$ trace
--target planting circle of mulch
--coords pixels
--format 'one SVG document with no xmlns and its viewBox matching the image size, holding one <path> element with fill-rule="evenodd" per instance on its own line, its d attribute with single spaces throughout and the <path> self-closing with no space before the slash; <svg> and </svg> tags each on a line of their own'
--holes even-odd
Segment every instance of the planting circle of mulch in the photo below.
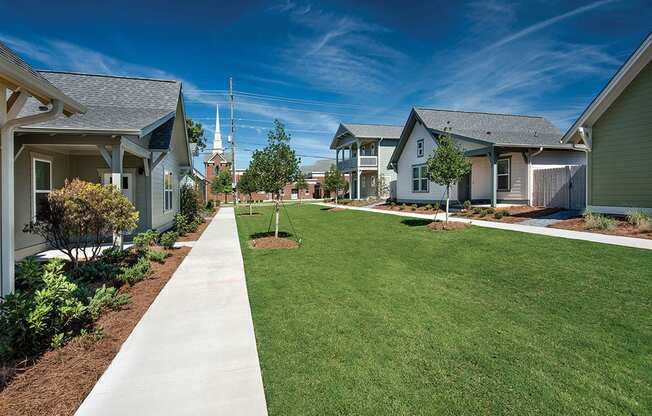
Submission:
<svg viewBox="0 0 652 416">
<path fill-rule="evenodd" d="M 286 238 L 278 238 L 271 236 L 273 237 L 263 237 L 250 240 L 250 247 L 253 249 L 295 249 L 299 247 L 299 245 L 296 241 Z"/>
<path fill-rule="evenodd" d="M 427 225 L 428 228 L 434 231 L 458 231 L 463 230 L 470 227 L 470 225 L 466 223 L 458 222 L 454 221 L 450 221 L 446 223 L 442 221 L 435 221 Z"/>
</svg>

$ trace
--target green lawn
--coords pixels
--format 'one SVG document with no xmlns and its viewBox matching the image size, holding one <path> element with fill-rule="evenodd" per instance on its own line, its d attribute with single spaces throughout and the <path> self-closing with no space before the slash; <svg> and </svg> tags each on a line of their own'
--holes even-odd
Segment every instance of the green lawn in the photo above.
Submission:
<svg viewBox="0 0 652 416">
<path fill-rule="evenodd" d="M 268 406 L 270 415 L 425 415 L 528 414 L 567 415 L 652 414 L 652 252 L 634 249 L 475 227 L 459 232 L 432 232 L 417 221 L 405 225 L 402 217 L 351 211 L 331 212 L 313 205 L 287 207 L 292 221 L 305 245 L 297 250 L 251 250 L 247 242 L 251 234 L 267 230 L 272 209 L 258 208 L 264 215 L 237 218 Z M 286 217 L 282 217 L 283 230 L 290 231 Z"/>
</svg>

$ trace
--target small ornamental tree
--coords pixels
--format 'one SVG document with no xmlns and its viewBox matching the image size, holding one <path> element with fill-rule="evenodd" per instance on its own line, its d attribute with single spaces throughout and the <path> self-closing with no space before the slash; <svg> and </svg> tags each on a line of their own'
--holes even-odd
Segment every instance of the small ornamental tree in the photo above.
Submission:
<svg viewBox="0 0 652 416">
<path fill-rule="evenodd" d="M 244 194 L 248 195 L 249 203 L 249 216 L 253 215 L 252 210 L 252 201 L 253 199 L 252 194 L 258 190 L 253 172 L 249 169 L 246 169 L 240 177 L 237 184 L 237 188 L 238 192 Z"/>
<path fill-rule="evenodd" d="M 215 177 L 211 183 L 211 191 L 216 194 L 224 193 L 224 202 L 226 203 L 228 200 L 228 194 L 232 192 L 232 177 L 231 173 L 229 169 L 224 169 L 219 172 L 218 177 Z"/>
<path fill-rule="evenodd" d="M 195 187 L 189 184 L 185 184 L 180 189 L 180 212 L 192 221 L 196 219 L 201 217 L 200 197 Z"/>
<path fill-rule="evenodd" d="M 264 149 L 254 151 L 249 167 L 256 180 L 258 190 L 270 193 L 275 197 L 275 237 L 278 238 L 278 232 L 280 205 L 280 199 L 282 190 L 287 183 L 295 182 L 300 172 L 299 170 L 300 158 L 297 157 L 294 150 L 290 147 L 289 143 L 291 138 L 285 131 L 284 126 L 279 120 L 274 120 L 274 130 L 268 132 L 268 144 Z"/>
<path fill-rule="evenodd" d="M 202 150 L 206 147 L 206 143 L 205 132 L 203 127 L 201 123 L 195 121 L 190 118 L 186 118 L 186 124 L 188 140 L 191 143 L 195 143 L 198 151 Z"/>
<path fill-rule="evenodd" d="M 302 195 L 302 191 L 309 189 L 309 185 L 303 173 L 299 173 L 297 177 L 295 185 L 297 189 L 298 192 L 299 202 L 301 204 Z"/>
<path fill-rule="evenodd" d="M 334 192 L 335 196 L 335 203 L 338 204 L 338 195 L 339 191 L 345 187 L 347 182 L 343 174 L 335 165 L 331 165 L 330 169 L 326 172 L 324 180 L 324 188 L 330 192 Z"/>
<path fill-rule="evenodd" d="M 380 173 L 378 173 L 376 183 L 376 195 L 378 198 L 382 198 L 388 195 L 390 190 L 389 185 L 387 182 L 387 180 L 386 176 Z"/>
<path fill-rule="evenodd" d="M 99 253 L 103 242 L 111 235 L 129 232 L 136 228 L 138 222 L 139 214 L 127 198 L 113 186 L 90 183 L 77 179 L 65 182 L 63 188 L 51 192 L 38 217 L 24 227 L 24 232 L 40 235 L 50 245 L 66 254 L 75 267 L 78 266 L 80 253 L 90 260 L 94 259 Z"/>
<path fill-rule="evenodd" d="M 450 187 L 464 176 L 470 173 L 471 169 L 471 164 L 465 156 L 462 148 L 456 144 L 450 133 L 444 133 L 437 138 L 437 145 L 427 162 L 427 168 L 429 179 L 446 188 L 446 222 L 448 222 L 450 194 Z"/>
</svg>

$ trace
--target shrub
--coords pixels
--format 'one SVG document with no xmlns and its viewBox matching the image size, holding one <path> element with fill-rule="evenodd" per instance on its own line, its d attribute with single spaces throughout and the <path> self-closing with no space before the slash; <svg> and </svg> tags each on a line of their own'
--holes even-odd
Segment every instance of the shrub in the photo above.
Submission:
<svg viewBox="0 0 652 416">
<path fill-rule="evenodd" d="M 145 257 L 141 257 L 134 265 L 127 267 L 123 267 L 121 273 L 117 276 L 117 280 L 123 283 L 131 285 L 143 280 L 148 276 L 151 270 L 151 266 L 149 260 Z"/>
<path fill-rule="evenodd" d="M 140 252 L 148 250 L 150 246 L 154 245 L 156 241 L 158 235 L 156 231 L 150 229 L 144 232 L 138 234 L 134 236 L 133 241 L 134 246 L 136 250 Z"/>
<path fill-rule="evenodd" d="M 434 202 L 436 203 L 433 203 L 433 208 L 435 211 L 439 211 L 440 209 L 440 204 L 438 202 Z"/>
<path fill-rule="evenodd" d="M 431 210 L 432 209 L 432 205 L 430 204 L 426 204 L 424 208 L 427 210 Z"/>
<path fill-rule="evenodd" d="M 652 227 L 652 220 L 649 215 L 641 211 L 632 211 L 626 215 L 627 222 L 641 230 L 646 230 Z"/>
<path fill-rule="evenodd" d="M 486 209 L 481 209 L 479 213 L 480 218 L 481 217 L 485 217 L 488 213 L 488 210 Z"/>
<path fill-rule="evenodd" d="M 490 208 L 486 208 L 486 213 L 491 214 L 493 214 L 497 211 L 492 207 L 488 207 Z"/>
<path fill-rule="evenodd" d="M 212 211 L 214 208 L 214 204 L 212 200 L 208 200 L 206 203 L 205 208 L 206 209 L 210 211 Z"/>
<path fill-rule="evenodd" d="M 0 305 L 0 358 L 7 359 L 32 356 L 41 352 L 52 345 L 62 345 L 69 336 L 89 322 L 89 315 L 85 306 L 76 296 L 78 287 L 63 272 L 64 264 L 61 259 L 52 259 L 43 268 L 41 287 L 34 292 L 18 291 L 13 294 L 7 295 L 4 302 Z"/>
<path fill-rule="evenodd" d="M 185 185 L 180 188 L 180 212 L 184 215 L 190 220 L 200 216 L 201 212 L 200 203 L 200 198 L 198 193 L 194 187 L 189 185 Z"/>
<path fill-rule="evenodd" d="M 406 209 L 407 207 L 408 206 L 404 203 L 402 203 L 399 208 L 402 211 Z"/>
<path fill-rule="evenodd" d="M 476 215 L 481 213 L 482 212 L 482 208 L 480 207 L 473 207 L 472 210 L 473 214 L 477 214 Z"/>
<path fill-rule="evenodd" d="M 101 259 L 105 262 L 116 264 L 121 262 L 129 256 L 130 252 L 126 249 L 122 249 L 119 247 L 110 247 L 102 252 Z"/>
<path fill-rule="evenodd" d="M 614 228 L 616 224 L 614 219 L 603 214 L 595 213 L 588 208 L 583 214 L 585 222 L 585 227 L 588 229 L 606 230 L 610 230 Z"/>
<path fill-rule="evenodd" d="M 178 233 L 174 231 L 169 231 L 162 234 L 159 240 L 160 245 L 165 248 L 169 249 L 173 247 L 178 237 Z"/>
<path fill-rule="evenodd" d="M 114 263 L 101 260 L 82 262 L 77 268 L 70 271 L 70 277 L 79 282 L 84 282 L 86 283 L 104 281 L 112 281 L 120 272 L 120 268 Z"/>
<path fill-rule="evenodd" d="M 503 218 L 506 214 L 506 211 L 501 210 L 494 212 L 494 218 L 499 220 Z"/>
<path fill-rule="evenodd" d="M 170 254 L 169 253 L 157 250 L 150 249 L 147 253 L 147 257 L 150 261 L 154 261 L 158 263 L 164 263 L 166 258 L 170 256 Z"/>
<path fill-rule="evenodd" d="M 40 264 L 32 257 L 27 257 L 18 263 L 16 267 L 15 284 L 16 290 L 25 291 L 33 291 L 39 288 L 42 283 L 42 269 Z"/>
<path fill-rule="evenodd" d="M 412 204 L 410 208 L 411 208 L 411 211 L 416 211 L 418 207 L 417 204 Z"/>
<path fill-rule="evenodd" d="M 131 297 L 127 294 L 120 294 L 115 287 L 107 287 L 104 285 L 96 290 L 92 298 L 88 298 L 88 310 L 94 320 L 98 318 L 102 311 L 106 309 L 116 310 L 125 305 L 131 302 Z"/>
<path fill-rule="evenodd" d="M 76 268 L 81 253 L 87 258 L 94 259 L 100 252 L 102 242 L 114 233 L 121 233 L 128 232 L 136 228 L 139 215 L 134 207 L 124 195 L 113 186 L 89 183 L 78 179 L 66 181 L 63 188 L 52 191 L 49 195 L 47 201 L 43 203 L 39 217 L 25 226 L 23 231 L 41 236 L 49 245 L 65 253 Z"/>
<path fill-rule="evenodd" d="M 175 229 L 179 235 L 183 236 L 184 235 L 188 232 L 189 232 L 190 223 L 189 219 L 185 215 L 181 213 L 177 213 L 175 216 L 174 220 L 175 224 Z"/>
<path fill-rule="evenodd" d="M 465 202 L 464 200 L 463 206 L 465 210 L 469 210 L 471 208 L 472 204 L 470 200 L 466 200 Z"/>
</svg>

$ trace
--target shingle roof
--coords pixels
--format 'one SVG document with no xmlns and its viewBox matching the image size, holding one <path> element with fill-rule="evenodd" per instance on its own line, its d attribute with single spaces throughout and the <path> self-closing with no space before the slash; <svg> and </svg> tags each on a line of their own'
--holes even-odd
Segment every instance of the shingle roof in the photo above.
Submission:
<svg viewBox="0 0 652 416">
<path fill-rule="evenodd" d="M 29 65 L 25 62 L 10 49 L 0 41 L 0 59 L 2 59 L 9 63 L 19 67 L 26 72 L 32 75 L 36 79 L 46 82 L 49 82 L 43 77 Z"/>
<path fill-rule="evenodd" d="M 93 131 L 97 130 L 142 132 L 142 130 L 153 125 L 176 110 L 182 84 L 176 81 L 126 77 L 59 72 L 39 71 L 39 74 L 68 95 L 86 106 L 88 110 L 86 114 L 73 116 L 68 118 L 60 117 L 52 121 L 31 126 L 30 129 L 65 129 Z M 21 114 L 37 113 L 39 104 L 36 100 L 29 100 Z"/>
<path fill-rule="evenodd" d="M 418 108 L 414 109 L 427 128 L 435 130 L 442 131 L 446 128 L 450 128 L 453 134 L 497 144 L 544 145 L 558 145 L 562 132 L 544 117 L 516 115 L 460 111 Z"/>
<path fill-rule="evenodd" d="M 349 134 L 356 138 L 372 138 L 395 139 L 399 139 L 403 128 L 403 126 L 375 124 L 361 124 L 341 123 L 338 128 L 332 140 L 330 147 L 332 149 L 336 149 L 338 139 L 345 134 Z"/>
</svg>

